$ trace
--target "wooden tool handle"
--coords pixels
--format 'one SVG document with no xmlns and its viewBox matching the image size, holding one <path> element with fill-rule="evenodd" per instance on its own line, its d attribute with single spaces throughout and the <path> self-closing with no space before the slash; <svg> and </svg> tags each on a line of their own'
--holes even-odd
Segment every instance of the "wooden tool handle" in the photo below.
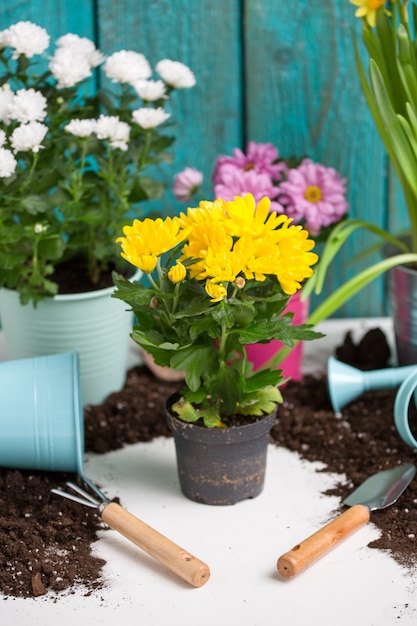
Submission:
<svg viewBox="0 0 417 626">
<path fill-rule="evenodd" d="M 368 508 L 362 505 L 354 505 L 318 531 L 302 542 L 298 544 L 288 552 L 280 557 L 277 562 L 277 568 L 281 575 L 287 578 L 291 578 L 305 569 L 335 546 L 352 532 L 368 522 L 370 518 L 370 512 Z"/>
<path fill-rule="evenodd" d="M 200 587 L 206 583 L 210 576 L 210 571 L 207 565 L 140 520 L 116 503 L 112 502 L 103 509 L 102 516 L 103 521 L 145 551 L 187 582 L 196 587 Z"/>
</svg>

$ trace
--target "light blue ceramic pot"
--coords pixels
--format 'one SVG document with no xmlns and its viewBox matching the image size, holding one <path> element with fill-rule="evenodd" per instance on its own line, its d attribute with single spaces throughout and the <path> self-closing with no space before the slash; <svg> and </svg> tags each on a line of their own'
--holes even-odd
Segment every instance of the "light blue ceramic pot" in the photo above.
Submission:
<svg viewBox="0 0 417 626">
<path fill-rule="evenodd" d="M 31 304 L 21 306 L 17 292 L 4 288 L 0 290 L 0 319 L 5 338 L 7 359 L 21 359 L 45 355 L 77 351 L 80 359 L 81 392 L 83 405 L 102 403 L 110 393 L 120 390 L 124 386 L 133 319 L 133 314 L 127 313 L 127 304 L 111 296 L 115 288 L 111 287 L 91 292 L 61 295 L 46 299 L 38 303 L 36 308 Z M 130 280 L 135 281 L 140 280 L 142 273 L 138 270 Z"/>
</svg>

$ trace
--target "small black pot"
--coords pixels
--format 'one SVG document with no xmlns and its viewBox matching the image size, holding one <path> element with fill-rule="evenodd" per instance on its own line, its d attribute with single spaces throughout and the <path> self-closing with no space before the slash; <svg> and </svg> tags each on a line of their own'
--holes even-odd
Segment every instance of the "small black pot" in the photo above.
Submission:
<svg viewBox="0 0 417 626">
<path fill-rule="evenodd" d="M 249 498 L 254 498 L 261 493 L 264 483 L 269 433 L 276 420 L 276 411 L 255 422 L 247 425 L 224 428 L 209 428 L 181 421 L 170 412 L 169 408 L 173 403 L 172 397 L 166 404 L 167 422 L 173 434 L 176 448 L 177 466 L 180 483 L 183 494 L 193 501 L 211 505 L 230 505 Z"/>
</svg>

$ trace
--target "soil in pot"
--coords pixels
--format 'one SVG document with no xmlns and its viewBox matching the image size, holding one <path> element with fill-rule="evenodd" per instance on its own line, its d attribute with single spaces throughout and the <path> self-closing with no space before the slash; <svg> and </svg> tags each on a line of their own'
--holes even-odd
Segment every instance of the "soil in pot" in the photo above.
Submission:
<svg viewBox="0 0 417 626">
<path fill-rule="evenodd" d="M 91 547 L 102 524 L 94 512 L 48 496 L 50 488 L 64 485 L 66 476 L 0 469 L 0 591 L 7 596 L 31 596 L 64 591 L 89 594 L 100 590 L 102 562 L 92 555 Z M 306 376 L 301 382 L 289 382 L 285 389 L 283 406 L 279 410 L 278 420 L 271 433 L 271 445 L 284 446 L 311 461 L 319 461 L 325 465 L 321 471 L 341 473 L 341 481 L 330 493 L 342 498 L 371 474 L 399 463 L 417 463 L 417 454 L 401 441 L 393 424 L 393 407 L 396 390 L 367 392 L 344 409 L 341 420 L 335 417 L 329 402 L 325 377 Z M 149 441 L 158 436 L 171 437 L 165 418 L 164 401 L 182 385 L 159 381 L 143 365 L 129 371 L 124 389 L 112 395 L 102 405 L 85 407 L 86 449 L 96 453 L 103 453 L 140 441 Z M 372 520 L 382 535 L 370 544 L 371 548 L 387 551 L 414 576 L 417 568 L 417 481 L 414 480 L 395 505 L 373 514 Z M 365 336 L 358 346 L 348 336 L 337 351 L 338 358 L 363 369 L 373 369 L 387 365 L 389 351 L 381 332 L 377 329 Z"/>
<path fill-rule="evenodd" d="M 73 259 L 68 260 L 57 265 L 50 279 L 58 284 L 60 294 L 67 294 L 82 293 L 104 289 L 113 286 L 112 271 L 116 269 L 120 273 L 124 273 L 127 277 L 129 274 L 125 268 L 123 272 L 113 264 L 109 267 L 108 271 L 101 272 L 96 282 L 92 282 L 86 271 L 86 261 L 76 257 Z"/>
</svg>

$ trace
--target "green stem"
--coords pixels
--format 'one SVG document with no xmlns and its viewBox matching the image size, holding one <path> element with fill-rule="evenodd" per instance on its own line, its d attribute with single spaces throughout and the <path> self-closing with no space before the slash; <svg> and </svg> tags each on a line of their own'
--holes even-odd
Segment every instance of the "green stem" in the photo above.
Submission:
<svg viewBox="0 0 417 626">
<path fill-rule="evenodd" d="M 39 154 L 37 153 L 31 153 L 33 154 L 33 158 L 31 166 L 28 172 L 28 175 L 26 179 L 20 188 L 19 191 L 20 194 L 31 184 L 34 172 L 39 158 Z"/>
<path fill-rule="evenodd" d="M 138 164 L 139 168 L 138 166 L 139 171 L 143 169 L 145 167 L 150 147 L 152 134 L 152 129 L 148 129 L 145 134 L 145 140 L 142 152 L 139 159 Z"/>
<path fill-rule="evenodd" d="M 159 284 L 154 279 L 151 273 L 147 273 L 148 278 L 152 286 L 156 293 L 157 299 L 159 294 L 163 295 L 159 300 L 163 307 L 162 313 L 166 320 L 166 324 L 172 327 L 175 321 L 174 315 L 176 307 L 175 298 L 174 299 L 172 310 L 169 309 L 168 304 L 166 300 L 163 296 L 165 292 L 165 288 L 166 280 L 165 276 L 162 270 L 160 258 L 158 256 L 156 268 L 157 271 Z"/>
<path fill-rule="evenodd" d="M 175 286 L 174 299 L 173 298 L 172 313 L 174 314 L 176 313 L 180 296 L 180 283 L 177 283 Z"/>
</svg>

